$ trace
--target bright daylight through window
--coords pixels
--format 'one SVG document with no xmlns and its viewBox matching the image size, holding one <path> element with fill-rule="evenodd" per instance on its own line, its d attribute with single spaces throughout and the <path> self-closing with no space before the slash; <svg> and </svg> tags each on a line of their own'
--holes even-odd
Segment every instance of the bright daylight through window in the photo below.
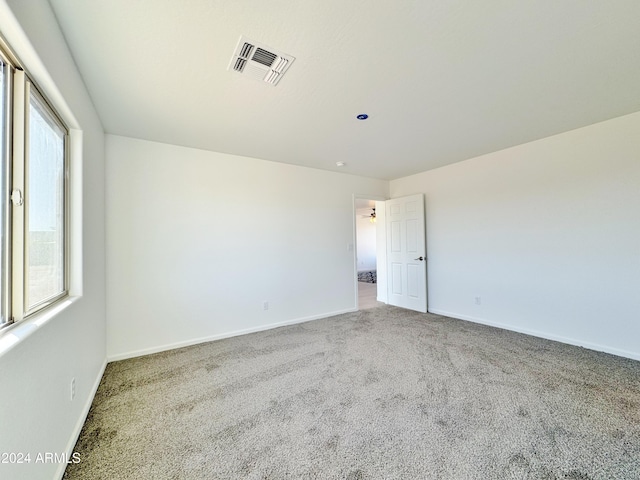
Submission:
<svg viewBox="0 0 640 480">
<path fill-rule="evenodd" d="M 67 215 L 68 193 L 67 128 L 30 79 L 16 64 L 6 52 L 0 50 L 0 113 L 0 148 L 2 164 L 0 170 L 0 197 L 2 201 L 0 212 L 1 238 L 0 242 L 1 300 L 1 311 L 0 327 L 22 319 L 67 295 L 68 291 L 67 268 Z"/>
<path fill-rule="evenodd" d="M 28 183 L 27 187 L 26 216 L 28 223 L 26 230 L 26 302 L 27 310 L 31 310 L 41 303 L 56 297 L 65 291 L 64 272 L 64 247 L 65 165 L 64 158 L 65 130 L 48 111 L 45 104 L 32 93 L 29 107 L 28 158 L 26 176 Z"/>
<path fill-rule="evenodd" d="M 8 270 L 8 219 L 8 141 L 7 116 L 8 114 L 7 103 L 8 86 L 6 78 L 7 74 L 7 65 L 0 56 L 0 166 L 0 198 L 2 198 L 0 209 L 0 292 L 1 297 L 0 304 L 0 327 L 7 322 L 9 293 Z"/>
</svg>

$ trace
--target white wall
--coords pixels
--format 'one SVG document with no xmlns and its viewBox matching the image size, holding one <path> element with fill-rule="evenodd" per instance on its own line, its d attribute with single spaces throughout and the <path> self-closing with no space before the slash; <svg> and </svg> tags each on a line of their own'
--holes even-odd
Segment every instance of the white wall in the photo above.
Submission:
<svg viewBox="0 0 640 480">
<path fill-rule="evenodd" d="M 368 271 L 376 269 L 376 223 L 371 223 L 370 218 L 363 218 L 364 215 L 369 216 L 372 212 L 372 208 L 358 209 L 356 212 L 357 259 L 357 271 Z"/>
<path fill-rule="evenodd" d="M 66 465 L 34 462 L 38 452 L 62 453 L 73 447 L 102 371 L 106 356 L 105 343 L 104 192 L 104 137 L 102 127 L 46 0 L 0 0 L 0 30 L 55 104 L 60 96 L 64 98 L 75 121 L 70 125 L 83 131 L 83 163 L 75 172 L 83 175 L 83 230 L 78 235 L 84 259 L 82 270 L 82 298 L 44 324 L 26 323 L 0 334 L 0 343 L 13 341 L 20 336 L 25 338 L 0 355 L 0 452 L 31 452 L 33 463 L 20 465 L 0 464 L 0 479 L 50 479 L 60 475 Z M 70 401 L 70 380 L 76 378 L 76 399 Z"/>
<path fill-rule="evenodd" d="M 421 192 L 426 194 L 428 269 L 430 311 L 464 319 L 491 324 L 640 359 L 640 112 L 416 175 L 391 181 L 391 198 Z M 477 296 L 481 297 L 481 305 L 474 304 Z"/>
<path fill-rule="evenodd" d="M 107 174 L 107 274 L 108 358 L 122 358 L 293 321 L 355 309 L 353 193 L 387 197 L 388 182 L 188 148 L 106 135 Z M 269 302 L 269 310 L 263 310 L 263 302 Z"/>
</svg>

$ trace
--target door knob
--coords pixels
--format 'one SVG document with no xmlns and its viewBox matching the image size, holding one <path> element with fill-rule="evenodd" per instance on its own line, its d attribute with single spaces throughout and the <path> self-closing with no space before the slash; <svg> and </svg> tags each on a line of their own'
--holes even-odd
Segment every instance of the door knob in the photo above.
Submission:
<svg viewBox="0 0 640 480">
<path fill-rule="evenodd" d="M 421 256 L 413 260 L 417 260 L 422 261 L 426 259 L 424 258 Z"/>
</svg>

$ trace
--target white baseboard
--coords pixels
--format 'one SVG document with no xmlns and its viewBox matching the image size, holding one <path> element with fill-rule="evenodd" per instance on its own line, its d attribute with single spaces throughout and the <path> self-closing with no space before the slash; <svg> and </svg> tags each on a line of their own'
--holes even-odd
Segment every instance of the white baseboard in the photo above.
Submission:
<svg viewBox="0 0 640 480">
<path fill-rule="evenodd" d="M 429 309 L 429 313 L 440 315 L 495 327 L 546 339 L 555 341 L 567 344 L 586 348 L 591 350 L 603 352 L 635 360 L 640 360 L 640 352 L 632 352 L 602 345 L 539 331 L 525 328 L 515 327 L 511 325 L 487 320 L 480 318 L 434 309 Z"/>
<path fill-rule="evenodd" d="M 107 356 L 107 361 L 109 362 L 127 359 L 151 354 L 217 340 L 268 330 L 283 326 L 297 324 L 338 315 L 357 311 L 357 307 L 343 310 L 331 312 L 274 323 L 263 325 L 256 327 L 217 334 L 158 346 Z"/>
<path fill-rule="evenodd" d="M 72 458 L 73 451 L 84 425 L 98 388 L 103 376 L 107 363 L 105 359 L 101 367 L 98 375 L 90 392 L 90 394 L 84 407 L 82 413 L 75 426 L 71 437 L 65 450 L 68 459 Z M 67 463 L 61 463 L 58 468 L 55 478 L 61 480 L 67 467 Z"/>
</svg>

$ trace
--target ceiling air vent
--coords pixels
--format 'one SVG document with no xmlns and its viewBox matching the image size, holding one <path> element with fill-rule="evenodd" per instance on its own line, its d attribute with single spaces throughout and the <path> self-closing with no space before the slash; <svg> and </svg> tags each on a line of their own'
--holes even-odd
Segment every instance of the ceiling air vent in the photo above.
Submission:
<svg viewBox="0 0 640 480">
<path fill-rule="evenodd" d="M 246 64 L 246 61 L 248 60 L 241 58 L 237 58 L 236 62 L 234 66 L 234 70 L 241 72 Z"/>
<path fill-rule="evenodd" d="M 233 70 L 251 78 L 273 85 L 277 84 L 295 59 L 295 58 L 264 45 L 241 37 L 235 50 L 228 69 Z"/>
</svg>

